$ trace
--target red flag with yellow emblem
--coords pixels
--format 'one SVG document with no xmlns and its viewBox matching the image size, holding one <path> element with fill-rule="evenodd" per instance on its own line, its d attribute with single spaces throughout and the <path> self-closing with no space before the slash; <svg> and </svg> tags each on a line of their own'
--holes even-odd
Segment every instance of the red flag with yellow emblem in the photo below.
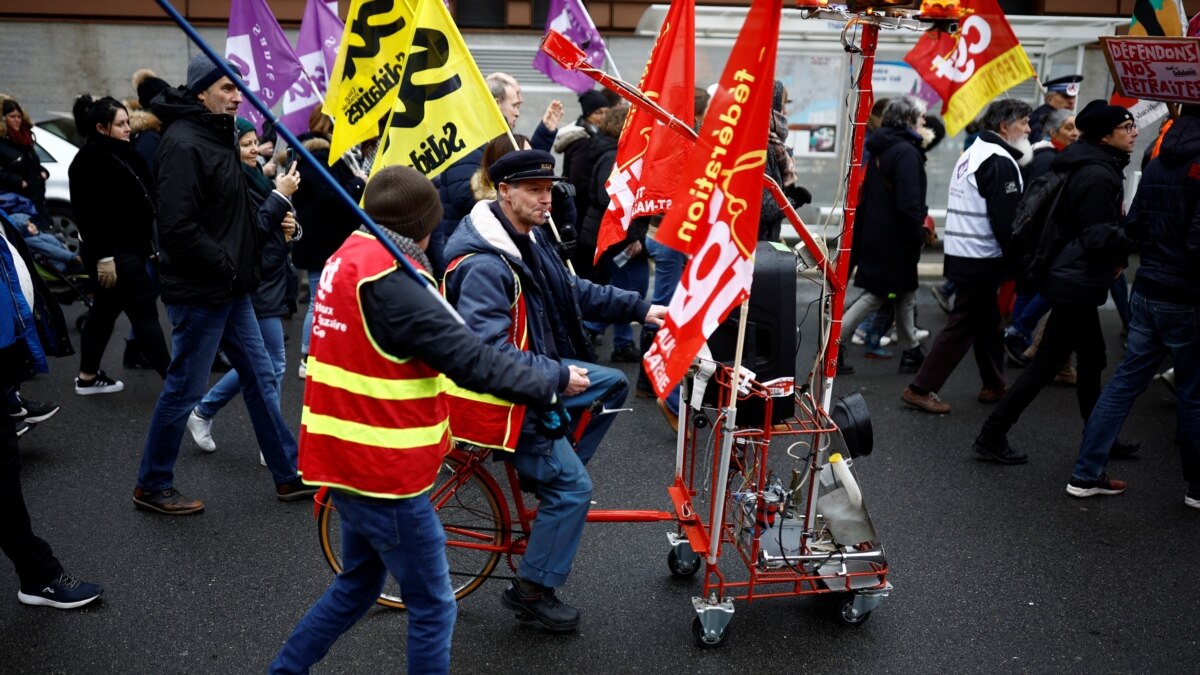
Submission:
<svg viewBox="0 0 1200 675">
<path fill-rule="evenodd" d="M 671 206 L 658 229 L 657 241 L 691 256 L 669 306 L 665 322 L 642 362 L 658 397 L 664 397 L 683 376 L 706 339 L 750 292 L 761 202 L 782 0 L 754 0 L 708 109 Z"/>
</svg>

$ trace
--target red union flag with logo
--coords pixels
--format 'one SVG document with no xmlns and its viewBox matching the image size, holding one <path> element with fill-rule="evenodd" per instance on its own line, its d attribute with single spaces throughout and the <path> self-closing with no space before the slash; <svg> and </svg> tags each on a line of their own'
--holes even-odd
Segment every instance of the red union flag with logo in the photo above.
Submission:
<svg viewBox="0 0 1200 675">
<path fill-rule="evenodd" d="M 619 141 L 614 168 L 605 185 L 610 201 L 599 228 L 595 256 L 596 261 L 613 244 L 623 241 L 633 218 L 661 213 L 670 208 L 671 197 L 681 178 L 678 168 L 686 161 L 692 145 L 687 139 L 655 119 L 648 109 L 635 105 L 628 115 Z M 690 127 L 694 124 L 694 67 L 695 17 L 694 0 L 675 0 L 669 9 L 638 88 L 648 97 Z"/>
<path fill-rule="evenodd" d="M 1035 75 L 1032 65 L 995 0 L 968 0 L 962 4 L 968 15 L 960 24 L 960 32 L 956 35 L 935 31 L 926 32 L 904 60 L 937 92 L 943 102 L 942 113 L 948 135 L 954 135 L 973 119 L 979 111 L 1001 93 Z"/>
<path fill-rule="evenodd" d="M 767 141 L 782 0 L 755 0 L 736 42 L 670 205 L 655 240 L 691 256 L 669 305 L 664 323 L 642 363 L 659 398 L 664 397 L 685 373 L 708 336 L 749 293 L 753 275 L 753 255 L 757 239 Z"/>
</svg>

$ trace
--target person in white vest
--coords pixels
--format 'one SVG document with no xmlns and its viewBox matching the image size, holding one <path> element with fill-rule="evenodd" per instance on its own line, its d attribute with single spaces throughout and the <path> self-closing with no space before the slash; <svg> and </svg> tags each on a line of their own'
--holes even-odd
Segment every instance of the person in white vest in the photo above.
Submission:
<svg viewBox="0 0 1200 675">
<path fill-rule="evenodd" d="M 1033 158 L 1028 138 L 1031 107 L 1022 101 L 1006 99 L 993 102 L 980 120 L 981 134 L 956 162 L 950 181 L 944 241 L 944 276 L 957 284 L 956 298 L 945 329 L 937 336 L 925 361 L 901 397 L 906 404 L 926 412 L 943 415 L 952 409 L 936 395 L 972 346 L 983 386 L 977 400 L 992 404 L 1002 399 L 1007 387 L 1002 361 L 1003 351 L 997 291 L 1007 272 L 1004 253 L 1012 234 L 1012 220 L 1023 190 L 1020 164 Z"/>
</svg>

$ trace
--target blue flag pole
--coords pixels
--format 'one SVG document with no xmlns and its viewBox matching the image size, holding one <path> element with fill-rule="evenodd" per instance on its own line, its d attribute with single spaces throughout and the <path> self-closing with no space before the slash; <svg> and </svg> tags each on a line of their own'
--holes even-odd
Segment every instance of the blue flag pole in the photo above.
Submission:
<svg viewBox="0 0 1200 675">
<path fill-rule="evenodd" d="M 172 5 L 168 0 L 155 0 L 158 4 L 185 33 L 189 38 L 243 94 L 265 119 L 271 121 L 279 135 L 285 138 L 289 146 L 295 149 L 302 159 L 318 170 L 319 177 L 331 187 L 340 200 L 357 214 L 363 224 L 396 260 L 402 270 L 421 285 L 429 293 L 460 323 L 465 322 L 439 292 L 436 285 L 418 271 L 397 246 L 331 175 L 326 167 L 311 154 L 285 126 L 280 125 L 268 107 L 246 85 L 238 74 L 228 65 L 227 61 L 207 44 L 194 28 Z"/>
</svg>

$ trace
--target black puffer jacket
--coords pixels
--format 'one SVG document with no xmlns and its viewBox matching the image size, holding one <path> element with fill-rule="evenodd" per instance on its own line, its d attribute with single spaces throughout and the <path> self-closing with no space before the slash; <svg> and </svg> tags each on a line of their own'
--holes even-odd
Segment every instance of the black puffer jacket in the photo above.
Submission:
<svg viewBox="0 0 1200 675">
<path fill-rule="evenodd" d="M 163 302 L 183 304 L 220 304 L 257 288 L 260 236 L 240 164 L 234 120 L 232 115 L 210 113 L 194 96 L 182 89 L 166 89 L 151 102 L 151 108 L 166 127 L 157 155 L 158 231 L 161 254 L 160 275 Z"/>
<path fill-rule="evenodd" d="M 920 148 L 922 140 L 907 129 L 883 127 L 872 133 L 868 143 L 871 159 L 863 185 L 854 238 L 859 248 L 856 258 L 858 265 L 854 284 L 878 296 L 918 289 L 917 267 L 924 238 L 924 223 L 927 212 L 925 158 Z"/>
<path fill-rule="evenodd" d="M 583 214 L 579 230 L 580 249 L 591 252 L 596 248 L 600 223 L 609 204 L 609 199 L 605 185 L 614 165 L 617 151 L 618 139 L 599 132 L 586 141 L 580 141 L 587 143 L 587 162 L 591 170 L 591 174 L 587 182 L 587 191 L 589 195 L 589 206 L 587 212 Z"/>
<path fill-rule="evenodd" d="M 92 135 L 78 153 L 68 169 L 72 209 L 81 235 L 83 257 L 88 270 L 94 271 L 97 260 L 118 255 L 131 255 L 146 258 L 153 254 L 153 232 L 156 214 L 157 196 L 155 183 L 141 156 L 131 143 L 102 135 Z"/>
<path fill-rule="evenodd" d="M 1147 165 L 1129 213 L 1127 228 L 1130 237 L 1140 244 L 1140 262 L 1135 283 L 1139 290 L 1157 300 L 1187 304 L 1200 303 L 1200 116 L 1184 115 L 1176 120 L 1164 139 L 1159 157 Z"/>
<path fill-rule="evenodd" d="M 1122 212 L 1123 190 L 1122 170 L 1130 161 L 1130 155 L 1109 146 L 1103 146 L 1079 140 L 1065 149 L 1050 163 L 1053 171 L 1071 171 L 1053 217 L 1058 231 L 1058 251 L 1054 256 L 1042 284 L 1041 295 L 1052 304 L 1104 304 L 1116 270 L 1122 264 L 1128 252 Z"/>
<path fill-rule="evenodd" d="M 328 257 L 336 251 L 350 234 L 362 224 L 356 213 L 342 202 L 334 189 L 319 176 L 318 169 L 303 161 L 297 166 L 301 177 L 301 186 L 293 197 L 297 219 L 304 231 L 304 236 L 294 244 L 292 258 L 296 266 L 304 270 L 318 271 L 323 268 Z M 360 199 L 364 189 L 364 182 L 356 176 L 344 160 L 339 160 L 332 168 L 328 166 L 330 144 L 325 138 L 313 137 L 303 141 L 305 147 L 321 165 L 326 167 L 334 178 L 354 200 Z"/>
</svg>

